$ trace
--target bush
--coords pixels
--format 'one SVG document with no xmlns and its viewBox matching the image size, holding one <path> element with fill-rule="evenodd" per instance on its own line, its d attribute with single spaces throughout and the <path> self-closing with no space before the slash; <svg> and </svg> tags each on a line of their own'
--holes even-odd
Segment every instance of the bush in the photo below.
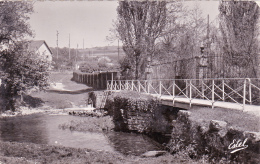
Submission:
<svg viewBox="0 0 260 164">
<path fill-rule="evenodd" d="M 149 95 L 141 94 L 137 92 L 131 92 L 121 91 L 123 92 L 112 93 L 108 98 L 106 102 L 105 108 L 108 109 L 108 113 L 112 116 L 113 116 L 113 120 L 115 125 L 115 130 L 118 131 L 136 131 L 140 133 L 148 133 L 152 131 L 153 127 L 153 123 L 155 120 L 154 116 L 156 112 L 155 112 L 158 107 L 158 100 L 154 97 Z"/>
<path fill-rule="evenodd" d="M 158 106 L 158 99 L 150 95 L 147 95 L 132 91 L 120 91 L 122 92 L 117 92 L 112 94 L 109 98 L 107 102 L 105 107 L 108 109 L 112 109 L 113 107 L 111 106 L 114 106 L 118 109 L 116 110 L 124 109 L 130 111 L 134 111 L 153 112 Z"/>
</svg>

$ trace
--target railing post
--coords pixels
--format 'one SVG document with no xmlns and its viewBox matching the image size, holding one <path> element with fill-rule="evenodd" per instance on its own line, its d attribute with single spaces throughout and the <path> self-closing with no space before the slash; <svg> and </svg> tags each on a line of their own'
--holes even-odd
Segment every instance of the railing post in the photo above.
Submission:
<svg viewBox="0 0 260 164">
<path fill-rule="evenodd" d="M 185 88 L 186 92 L 186 96 L 188 96 L 188 91 L 187 87 L 188 89 L 188 84 L 186 83 L 188 83 L 186 79 L 185 82 L 186 88 L 185 86 L 186 90 Z"/>
<path fill-rule="evenodd" d="M 204 79 L 202 79 L 202 97 L 204 100 L 205 96 L 205 92 Z M 199 83 L 200 85 L 200 82 Z"/>
<path fill-rule="evenodd" d="M 252 105 L 252 94 L 251 83 L 251 79 L 248 79 L 249 85 L 249 97 L 250 105 Z"/>
<path fill-rule="evenodd" d="M 141 91 L 140 86 L 141 88 L 140 84 L 140 81 L 138 79 L 138 91 L 139 93 Z"/>
<path fill-rule="evenodd" d="M 109 81 L 107 81 L 107 90 L 111 90 L 109 88 Z"/>
<path fill-rule="evenodd" d="M 119 82 L 119 90 L 123 89 L 121 87 L 122 83 L 121 85 L 121 79 Z"/>
<path fill-rule="evenodd" d="M 175 102 L 175 80 L 173 80 L 173 106 Z"/>
<path fill-rule="evenodd" d="M 173 97 L 175 97 L 175 80 L 173 80 Z"/>
<path fill-rule="evenodd" d="M 128 80 L 126 80 L 126 90 L 129 90 Z"/>
<path fill-rule="evenodd" d="M 134 88 L 134 83 L 132 79 L 131 84 L 131 89 L 133 92 Z"/>
<path fill-rule="evenodd" d="M 150 93 L 150 80 L 148 80 L 147 83 L 147 93 Z"/>
<path fill-rule="evenodd" d="M 145 92 L 147 92 L 147 80 L 145 80 L 144 83 Z"/>
<path fill-rule="evenodd" d="M 212 110 L 214 107 L 214 97 L 215 93 L 214 89 L 215 87 L 214 80 L 212 80 Z"/>
<path fill-rule="evenodd" d="M 161 85 L 162 85 L 160 80 L 159 85 L 159 94 L 160 96 L 162 92 L 162 88 Z"/>
<path fill-rule="evenodd" d="M 243 95 L 243 110 L 245 110 L 246 96 L 246 78 L 244 81 Z"/>
<path fill-rule="evenodd" d="M 117 90 L 117 81 L 115 80 L 113 80 L 114 86 L 114 90 Z"/>
<path fill-rule="evenodd" d="M 222 98 L 224 102 L 225 100 L 225 92 L 224 87 L 225 89 L 225 83 L 223 78 L 222 83 Z"/>
<path fill-rule="evenodd" d="M 192 80 L 190 80 L 190 85 L 189 83 L 190 87 L 189 86 L 190 89 L 190 109 L 191 107 L 192 94 Z"/>
</svg>

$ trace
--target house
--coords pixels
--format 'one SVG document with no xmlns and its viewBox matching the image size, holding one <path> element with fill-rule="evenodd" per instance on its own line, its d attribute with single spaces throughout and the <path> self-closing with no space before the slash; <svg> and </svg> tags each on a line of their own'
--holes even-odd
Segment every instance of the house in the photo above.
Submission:
<svg viewBox="0 0 260 164">
<path fill-rule="evenodd" d="M 38 55 L 42 56 L 48 61 L 52 62 L 52 52 L 47 44 L 44 40 L 37 40 L 35 41 L 29 41 L 28 44 L 28 50 L 32 52 L 34 52 Z"/>
</svg>

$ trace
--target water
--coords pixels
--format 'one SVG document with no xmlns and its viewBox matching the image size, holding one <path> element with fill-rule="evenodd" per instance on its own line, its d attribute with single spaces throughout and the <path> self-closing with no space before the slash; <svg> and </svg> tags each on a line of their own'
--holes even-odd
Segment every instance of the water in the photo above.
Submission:
<svg viewBox="0 0 260 164">
<path fill-rule="evenodd" d="M 59 124 L 68 123 L 73 120 L 84 120 L 84 117 L 67 116 L 36 114 L 32 115 L 22 116 L 15 117 L 3 118 L 0 119 L 0 140 L 4 141 L 27 142 L 39 144 L 59 145 L 68 147 L 81 148 L 86 148 L 94 150 L 103 150 L 112 152 L 116 151 L 124 154 L 139 155 L 147 151 L 154 150 L 160 150 L 159 146 L 153 141 L 149 138 L 143 135 L 127 133 L 117 132 L 100 133 L 96 132 L 78 132 L 67 130 L 63 130 L 59 128 Z"/>
</svg>

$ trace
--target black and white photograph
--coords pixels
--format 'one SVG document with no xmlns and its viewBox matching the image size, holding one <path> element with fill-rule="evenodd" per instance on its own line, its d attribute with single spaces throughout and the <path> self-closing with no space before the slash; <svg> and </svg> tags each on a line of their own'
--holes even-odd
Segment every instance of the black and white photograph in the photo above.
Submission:
<svg viewBox="0 0 260 164">
<path fill-rule="evenodd" d="M 260 158 L 260 1 L 220 0 L 202 1 L 194 0 L 0 0 L 0 164 L 123 164 L 127 163 L 142 164 L 260 164 Z"/>
</svg>

